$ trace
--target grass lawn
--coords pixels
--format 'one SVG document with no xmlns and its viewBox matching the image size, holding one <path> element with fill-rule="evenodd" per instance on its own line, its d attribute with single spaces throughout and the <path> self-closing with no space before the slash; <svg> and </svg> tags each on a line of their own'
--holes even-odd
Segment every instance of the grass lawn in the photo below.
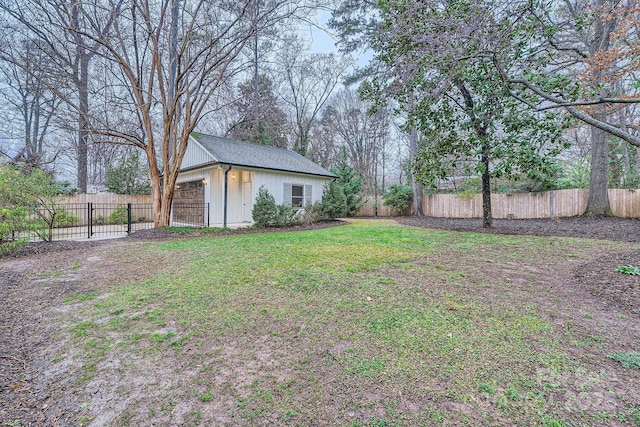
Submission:
<svg viewBox="0 0 640 427">
<path fill-rule="evenodd" d="M 108 247 L 102 255 L 123 260 L 122 269 L 107 283 L 68 299 L 59 314 L 61 343 L 51 364 L 80 366 L 74 383 L 86 402 L 81 423 L 121 425 L 347 425 L 351 426 L 508 425 L 557 426 L 582 425 L 640 425 L 640 403 L 632 400 L 626 387 L 639 387 L 635 372 L 629 383 L 611 380 L 631 371 L 605 356 L 615 350 L 638 350 L 639 343 L 619 343 L 615 335 L 576 324 L 574 302 L 556 285 L 570 279 L 569 271 L 604 251 L 629 249 L 628 245 L 584 239 L 528 237 L 437 231 L 401 226 L 391 222 L 358 220 L 349 225 L 312 231 L 221 236 Z M 147 269 L 145 280 L 127 281 L 132 268 Z M 623 328 L 629 320 L 619 317 L 609 328 Z M 594 322 L 593 313 L 583 314 L 584 323 Z"/>
</svg>

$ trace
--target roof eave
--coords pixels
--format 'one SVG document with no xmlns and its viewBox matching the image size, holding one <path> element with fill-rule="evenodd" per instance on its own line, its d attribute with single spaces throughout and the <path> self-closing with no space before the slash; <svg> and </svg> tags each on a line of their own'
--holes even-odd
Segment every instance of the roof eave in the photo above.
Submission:
<svg viewBox="0 0 640 427">
<path fill-rule="evenodd" d="M 324 174 L 298 171 L 275 168 L 270 168 L 251 165 L 247 164 L 233 163 L 226 163 L 215 161 L 189 167 L 188 168 L 180 169 L 179 173 L 187 172 L 196 170 L 201 169 L 207 168 L 218 165 L 227 165 L 231 166 L 252 168 L 253 169 L 268 170 L 298 174 L 321 177 L 331 179 L 337 178 L 337 176 L 333 174 Z"/>
</svg>

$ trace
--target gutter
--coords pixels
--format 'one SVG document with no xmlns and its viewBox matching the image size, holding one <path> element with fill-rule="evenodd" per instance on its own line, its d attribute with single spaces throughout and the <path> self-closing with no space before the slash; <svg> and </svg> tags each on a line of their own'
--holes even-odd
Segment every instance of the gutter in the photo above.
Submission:
<svg viewBox="0 0 640 427">
<path fill-rule="evenodd" d="M 231 169 L 232 169 L 232 165 L 228 165 L 228 167 L 224 172 L 224 191 L 223 212 L 223 228 L 227 228 L 227 223 L 228 191 L 228 174 Z"/>
<path fill-rule="evenodd" d="M 243 167 L 254 169 L 282 172 L 307 175 L 325 178 L 330 178 L 334 179 L 338 177 L 333 174 L 328 175 L 326 174 L 311 173 L 285 169 L 264 167 L 247 164 L 234 163 L 232 164 L 226 164 L 230 166 Z M 218 161 L 214 161 L 185 168 L 180 168 L 179 173 L 192 171 L 218 165 L 224 165 Z"/>
</svg>

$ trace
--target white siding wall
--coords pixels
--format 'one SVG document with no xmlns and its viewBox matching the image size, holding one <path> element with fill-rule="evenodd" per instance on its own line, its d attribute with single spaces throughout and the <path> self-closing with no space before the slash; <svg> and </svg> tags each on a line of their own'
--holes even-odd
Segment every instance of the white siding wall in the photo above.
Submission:
<svg viewBox="0 0 640 427">
<path fill-rule="evenodd" d="M 223 199 L 224 195 L 223 182 L 223 171 L 220 169 L 215 169 L 211 171 L 212 181 L 210 192 L 211 200 L 211 213 L 210 222 L 212 225 L 221 226 L 223 223 L 223 205 L 224 201 Z"/>
<path fill-rule="evenodd" d="M 230 224 L 243 222 L 245 215 L 244 209 L 251 210 L 260 187 L 264 186 L 274 197 L 277 204 L 284 204 L 283 195 L 285 183 L 296 185 L 311 186 L 312 204 L 322 199 L 324 185 L 332 179 L 292 173 L 254 169 L 237 169 L 233 167 L 228 175 L 227 223 Z M 224 217 L 224 171 L 219 169 L 211 168 L 209 169 L 180 173 L 178 183 L 205 179 L 207 182 L 205 186 L 205 203 L 210 203 L 210 226 L 222 226 Z M 251 206 L 244 208 L 243 203 L 243 182 L 252 182 L 250 199 Z M 308 187 L 305 187 L 305 202 L 306 204 Z"/>
<path fill-rule="evenodd" d="M 312 191 L 312 204 L 322 199 L 324 185 L 332 180 L 330 178 L 316 177 L 307 175 L 273 171 L 256 171 L 255 176 L 253 189 L 254 193 L 253 201 L 259 188 L 264 185 L 267 189 L 274 197 L 277 204 L 284 204 L 284 183 L 289 183 L 295 185 L 311 185 Z"/>
<path fill-rule="evenodd" d="M 242 187 L 241 172 L 234 168 L 227 174 L 228 178 L 227 216 L 227 223 L 239 223 L 243 221 L 242 212 Z"/>
<path fill-rule="evenodd" d="M 244 180 L 253 181 L 253 172 L 232 168 L 228 175 L 227 223 L 242 223 L 244 218 L 243 193 L 243 184 Z M 209 191 L 211 203 L 211 224 L 218 226 L 222 225 L 224 220 L 224 170 L 216 169 L 211 169 L 212 183 Z M 255 199 L 255 191 L 252 187 L 253 194 L 251 200 Z"/>
<path fill-rule="evenodd" d="M 181 164 L 181 168 L 184 169 L 203 164 L 210 162 L 214 160 L 212 156 L 205 151 L 194 139 L 190 137 L 186 151 L 183 160 Z"/>
</svg>

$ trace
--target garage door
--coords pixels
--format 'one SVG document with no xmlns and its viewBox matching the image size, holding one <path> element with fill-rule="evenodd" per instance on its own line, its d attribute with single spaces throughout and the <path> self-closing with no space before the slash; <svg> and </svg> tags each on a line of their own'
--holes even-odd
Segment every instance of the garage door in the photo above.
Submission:
<svg viewBox="0 0 640 427">
<path fill-rule="evenodd" d="M 205 208 L 204 199 L 204 183 L 200 180 L 191 182 L 181 183 L 177 185 L 173 201 L 173 223 L 183 223 L 186 225 L 205 225 L 204 216 Z"/>
</svg>

